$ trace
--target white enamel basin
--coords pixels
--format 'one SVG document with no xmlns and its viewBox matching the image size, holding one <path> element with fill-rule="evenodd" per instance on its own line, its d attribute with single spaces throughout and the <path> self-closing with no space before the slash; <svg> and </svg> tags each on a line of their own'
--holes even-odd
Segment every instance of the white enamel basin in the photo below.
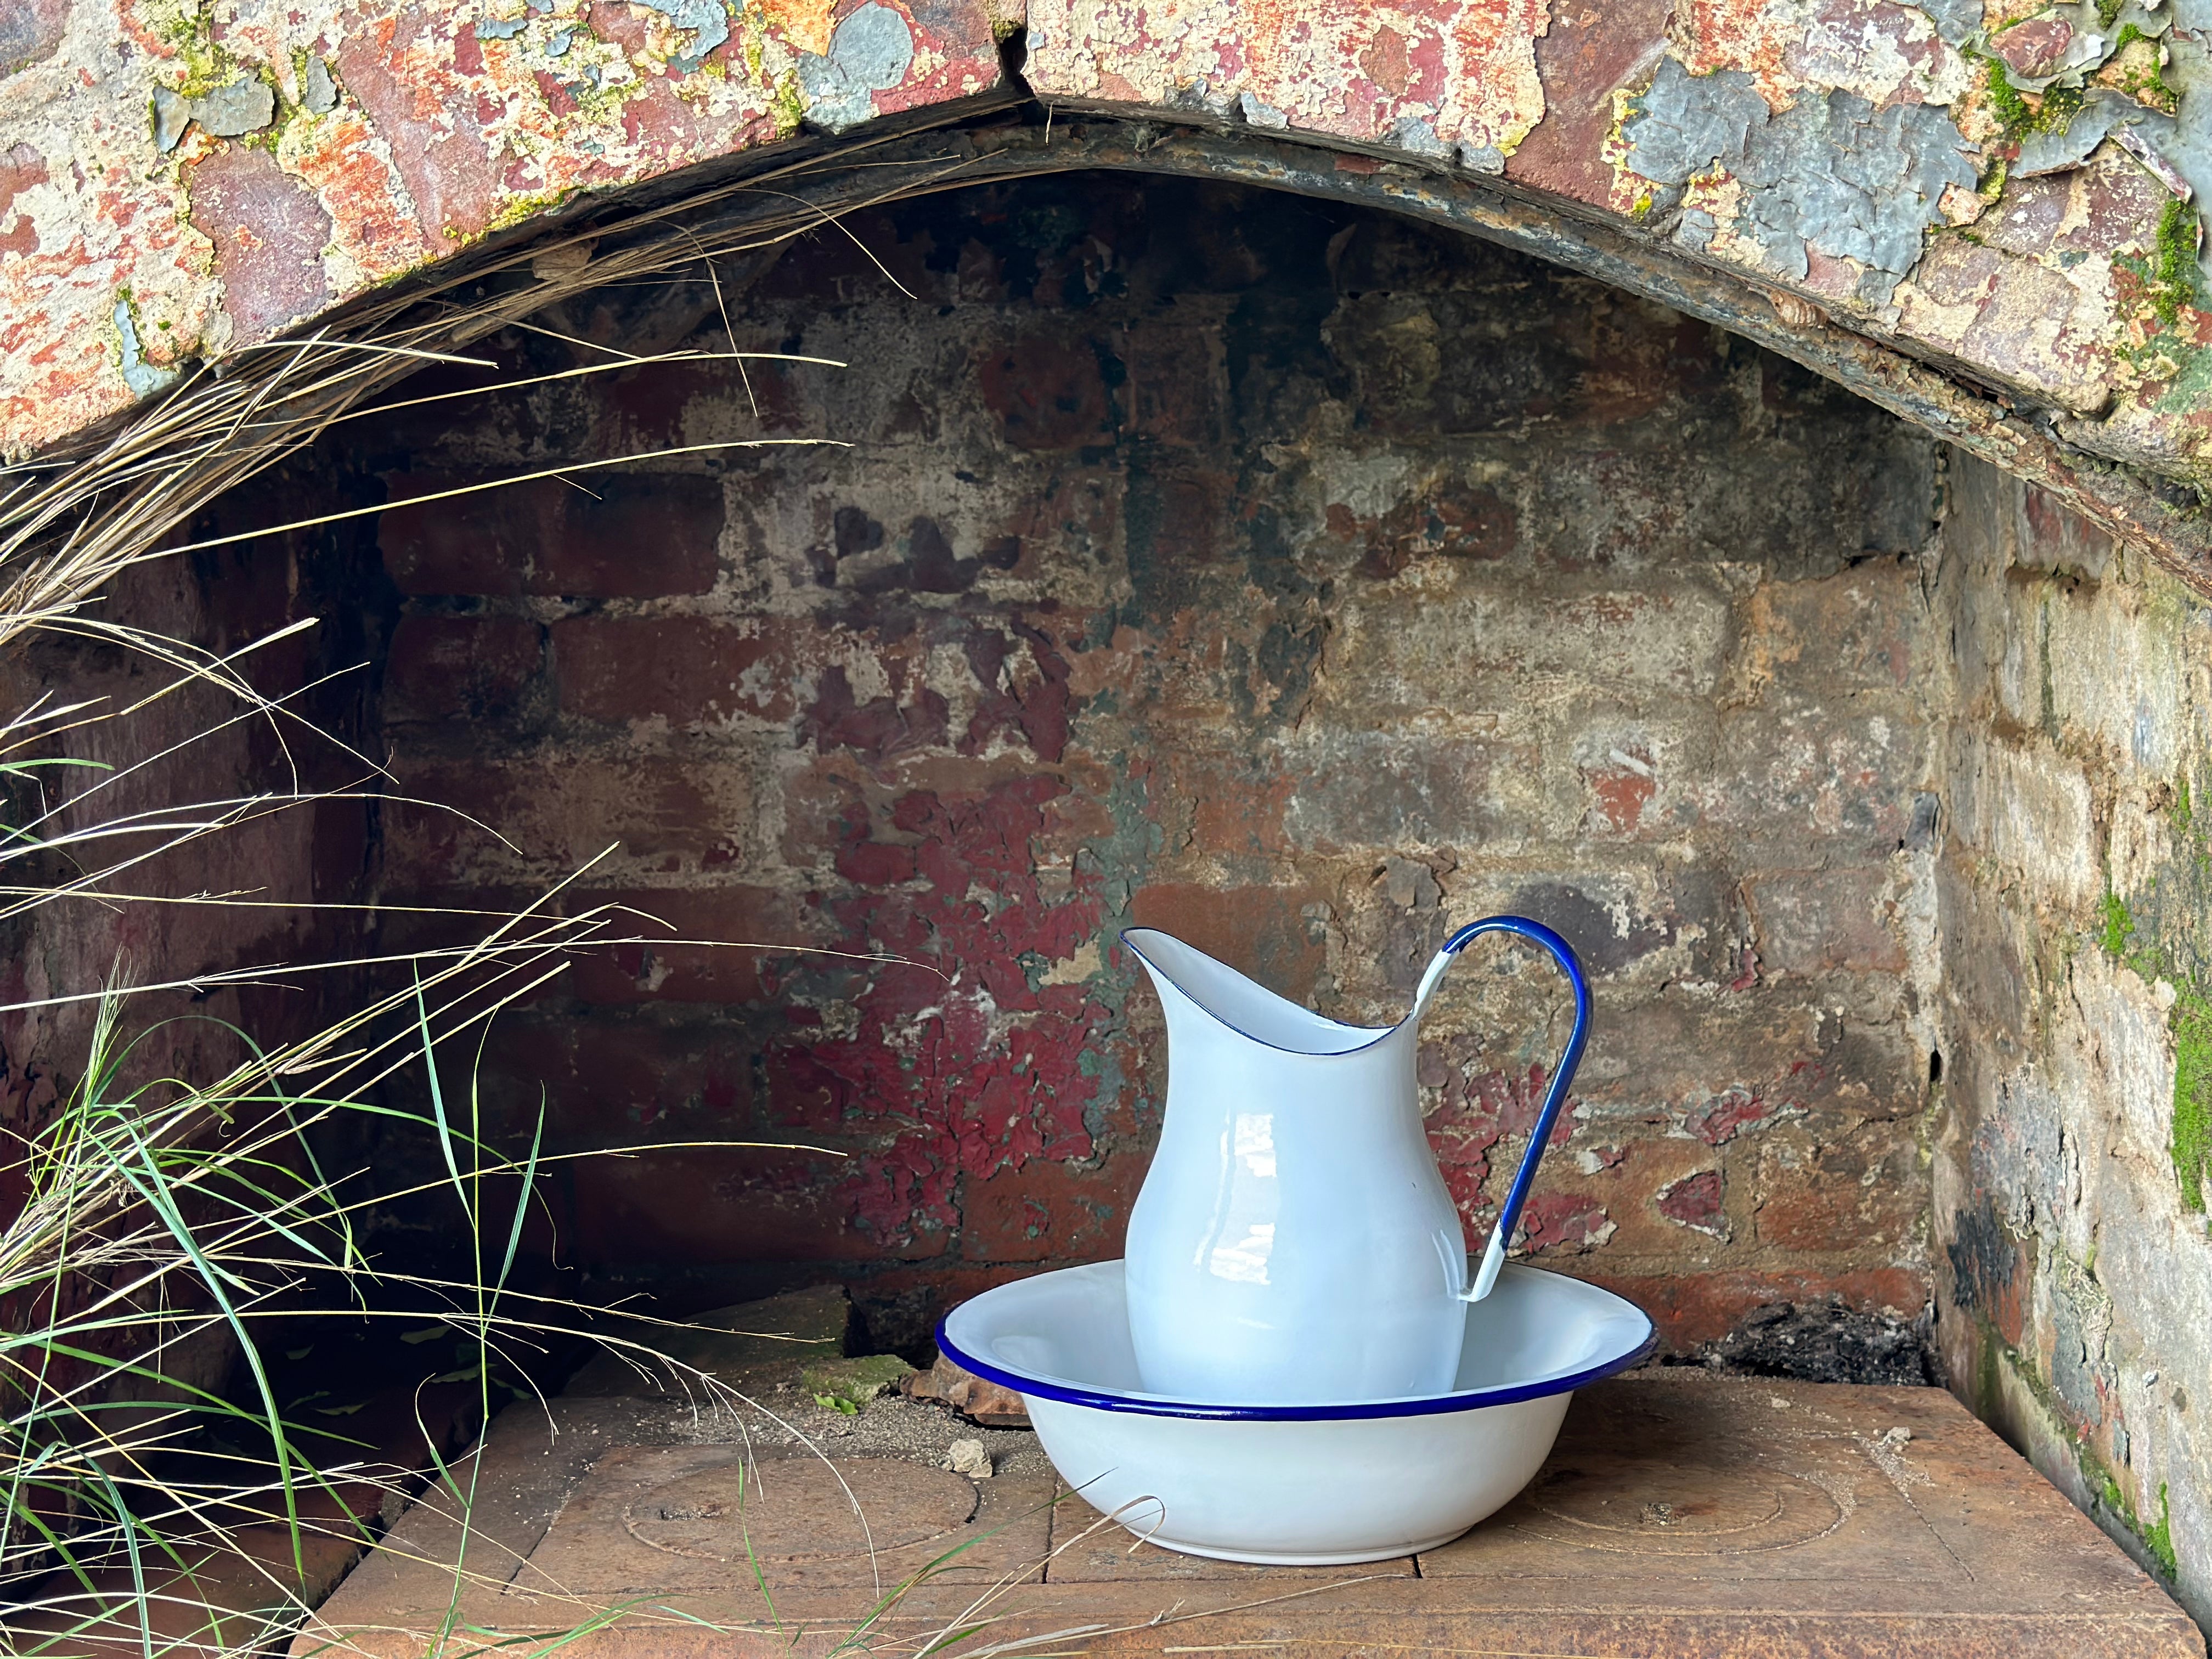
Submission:
<svg viewBox="0 0 2212 1659">
<path fill-rule="evenodd" d="M 1063 1478 L 1092 1505 L 1144 1539 L 1188 1553 L 1255 1563 L 1321 1565 L 1387 1559 L 1442 1545 L 1504 1504 L 1529 1480 L 1550 1451 L 1574 1389 L 1638 1364 L 1656 1345 L 1651 1321 L 1632 1304 L 1593 1285 L 1523 1266 L 1508 1265 L 1489 1298 L 1467 1307 L 1468 1330 L 1455 1391 L 1435 1396 L 1288 1406 L 1241 1406 L 1179 1401 L 1139 1390 L 1125 1307 L 1121 1261 L 1047 1273 L 993 1290 L 958 1307 L 939 1325 L 939 1349 L 968 1370 L 1022 1393 L 1044 1448 Z"/>
</svg>

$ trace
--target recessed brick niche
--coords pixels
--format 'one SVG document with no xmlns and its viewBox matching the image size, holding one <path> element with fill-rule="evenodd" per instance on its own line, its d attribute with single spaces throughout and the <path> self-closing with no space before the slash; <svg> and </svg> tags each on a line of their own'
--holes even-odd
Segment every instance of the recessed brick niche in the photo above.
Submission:
<svg viewBox="0 0 2212 1659">
<path fill-rule="evenodd" d="M 389 763 L 392 783 L 258 854 L 257 878 L 375 908 L 207 953 L 398 947 L 438 936 L 422 908 L 512 905 L 588 866 L 562 904 L 617 900 L 665 920 L 672 936 L 768 947 L 629 946 L 580 960 L 497 1024 L 483 1062 L 485 1097 L 517 1133 L 544 1103 L 548 1151 L 644 1146 L 641 1156 L 560 1165 L 535 1242 L 593 1294 L 651 1291 L 672 1312 L 841 1278 L 882 1332 L 912 1337 L 948 1302 L 1016 1273 L 1115 1254 L 1158 1127 L 1163 1055 L 1155 1003 L 1115 939 L 1131 921 L 1164 926 L 1334 1016 L 1392 1021 L 1452 924 L 1510 908 L 1557 926 L 1596 971 L 1597 1035 L 1527 1218 L 1535 1257 L 1637 1297 L 1684 1353 L 1778 1300 L 1934 1317 L 1948 1380 L 2081 1502 L 2136 1544 L 2170 1492 L 2172 1538 L 2205 1536 L 2194 1430 L 2212 1266 L 2175 1047 L 2203 1032 L 2204 783 L 2212 635 L 2196 596 L 2032 491 L 1780 359 L 1653 304 L 1409 218 L 1245 188 L 1103 173 L 952 192 L 880 210 L 719 270 L 729 321 L 703 279 L 602 289 L 490 343 L 507 375 L 542 377 L 631 353 L 741 348 L 844 362 L 648 364 L 355 421 L 220 508 L 238 526 L 640 452 L 686 450 L 276 539 L 121 601 L 182 617 L 314 608 L 325 658 L 372 665 L 322 716 Z M 1428 1019 L 1422 1073 L 1434 1145 L 1474 1237 L 1487 1225 L 1566 1026 L 1549 974 L 1500 951 L 1457 969 Z M 408 382 L 407 398 L 473 384 L 441 369 Z M 395 1174 L 422 1149 L 372 1149 Z M 384 1245 L 421 1237 L 395 1211 Z"/>
<path fill-rule="evenodd" d="M 559 1231 L 588 1276 L 710 1302 L 834 1271 L 870 1299 L 962 1294 L 1018 1270 L 1114 1254 L 1156 1129 L 1162 1077 L 1155 1003 L 1114 942 L 1132 919 L 1168 927 L 1333 1014 L 1389 1021 L 1451 924 L 1510 908 L 1559 926 L 1601 975 L 1599 1040 L 1529 1217 L 1533 1248 L 1651 1300 L 1680 1344 L 1717 1335 L 1757 1304 L 1826 1293 L 1916 1314 L 1929 1298 L 1926 1013 L 1909 951 L 1939 832 L 1938 688 L 1920 556 L 1936 534 L 1940 459 L 1926 436 L 1709 326 L 1442 230 L 1279 194 L 1100 176 L 957 194 L 870 215 L 725 277 L 738 343 L 849 364 L 703 364 L 568 381 L 403 420 L 363 459 L 399 497 L 564 460 L 760 435 L 851 443 L 684 457 L 384 514 L 377 538 L 396 599 L 381 722 L 402 792 L 457 805 L 514 845 L 441 813 L 387 812 L 374 880 L 395 904 L 523 896 L 618 842 L 576 896 L 635 903 L 688 938 L 783 941 L 909 956 L 945 973 L 773 951 L 627 949 L 582 964 L 498 1032 L 490 1068 L 511 1111 L 547 1092 L 558 1147 L 763 1137 L 841 1152 L 690 1150 L 570 1170 Z M 1501 955 L 1459 971 L 1429 1022 L 1425 1066 L 1437 1146 L 1472 1229 L 1485 1226 L 1565 1030 L 1558 986 Z M 620 350 L 728 347 L 712 290 L 693 283 L 599 293 L 546 326 Z M 519 335 L 501 343 L 529 373 L 594 361 L 594 352 Z"/>
</svg>

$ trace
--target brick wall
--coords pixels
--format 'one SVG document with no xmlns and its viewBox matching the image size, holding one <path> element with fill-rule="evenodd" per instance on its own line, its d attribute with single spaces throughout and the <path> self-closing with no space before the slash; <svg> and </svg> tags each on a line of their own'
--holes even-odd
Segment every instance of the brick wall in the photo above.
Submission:
<svg viewBox="0 0 2212 1659">
<path fill-rule="evenodd" d="M 0 1129 L 34 1129 L 82 1079 L 102 990 L 172 984 L 232 969 L 343 959 L 356 952 L 354 917 L 313 907 L 357 900 L 368 854 L 376 778 L 361 748 L 374 745 L 374 619 L 359 603 L 375 550 L 362 536 L 330 532 L 146 562 L 127 571 L 75 619 L 27 634 L 0 658 L 0 706 L 12 720 L 42 707 L 82 706 L 52 741 L 10 748 L 10 759 L 68 755 L 102 769 L 54 770 L 7 786 L 8 823 L 21 826 L 52 810 L 39 833 L 81 836 L 135 821 L 160 833 L 108 833 L 38 862 L 10 860 L 9 880 L 29 888 L 64 887 L 116 861 L 136 861 L 87 892 L 0 917 L 0 1004 L 47 1003 L 0 1014 Z M 313 1030 L 334 976 L 279 973 L 246 983 L 135 993 L 125 1000 L 121 1030 L 132 1044 L 118 1089 L 167 1075 L 212 1082 L 244 1057 L 239 1030 L 273 1045 Z M 250 716 L 246 700 L 98 628 L 125 630 L 213 659 L 267 696 L 283 698 L 290 719 Z M 210 538 L 268 520 L 271 499 L 297 499 L 302 476 L 283 471 L 273 491 L 225 499 L 171 539 Z M 318 469 L 311 489 L 335 507 L 344 479 Z M 20 1200 L 20 1171 L 0 1174 L 0 1213 Z M 319 625 L 255 650 L 256 642 L 311 616 Z M 212 824 L 229 811 L 238 821 L 196 837 L 178 833 L 185 824 Z"/>
<path fill-rule="evenodd" d="M 678 935 L 904 955 L 919 965 L 684 945 L 583 962 L 501 1027 L 485 1065 L 489 1093 L 520 1121 L 544 1094 L 557 1148 L 742 1139 L 805 1142 L 806 1150 L 690 1148 L 567 1170 L 555 1219 L 566 1257 L 593 1279 L 702 1302 L 835 1272 L 877 1303 L 956 1296 L 1035 1266 L 1113 1255 L 1158 1126 L 1163 1065 L 1156 1005 L 1114 939 L 1133 920 L 1167 927 L 1331 1015 L 1393 1021 L 1449 927 L 1509 907 L 1559 927 L 1597 973 L 1598 1034 L 1528 1221 L 1538 1256 L 1638 1295 L 1680 1346 L 1717 1334 L 1755 1304 L 1830 1291 L 1916 1314 L 1928 1297 L 1926 1110 L 1942 638 L 1924 597 L 1936 486 L 1929 441 L 1785 363 L 1682 317 L 1443 232 L 1286 197 L 1103 176 L 945 196 L 720 271 L 731 331 L 705 283 L 604 291 L 546 323 L 591 348 L 510 335 L 511 366 L 536 373 L 680 344 L 805 351 L 851 365 L 661 366 L 419 410 L 348 439 L 398 498 L 459 480 L 666 445 L 822 435 L 854 447 L 720 452 L 382 516 L 380 547 L 400 594 L 382 713 L 400 789 L 460 805 L 507 838 L 395 804 L 381 818 L 380 894 L 394 906 L 532 893 L 613 846 L 579 888 L 663 916 Z M 1435 1145 L 1477 1238 L 1521 1149 L 1565 1014 L 1550 975 L 1501 951 L 1457 969 L 1428 1019 L 1423 1073 Z"/>
<path fill-rule="evenodd" d="M 1942 1074 L 1933 1191 L 1942 1343 L 1954 1388 L 2171 1584 L 2201 1621 L 2212 1613 L 2212 1246 L 2205 1225 L 2212 1171 L 2212 949 L 2202 921 L 2212 905 L 2212 613 L 2200 599 L 2012 479 L 1954 457 L 1933 604 L 1954 646 L 1958 725 L 1951 742 L 1940 889 Z"/>
</svg>

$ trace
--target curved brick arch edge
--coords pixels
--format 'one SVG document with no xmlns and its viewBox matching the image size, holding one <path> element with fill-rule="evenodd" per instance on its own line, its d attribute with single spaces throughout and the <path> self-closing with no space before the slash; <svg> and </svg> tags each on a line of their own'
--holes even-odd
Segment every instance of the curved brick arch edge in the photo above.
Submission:
<svg viewBox="0 0 2212 1659">
<path fill-rule="evenodd" d="M 1088 170 L 1113 170 L 1248 184 L 1404 214 L 1486 239 L 1735 332 L 2040 488 L 2212 598 L 2212 537 L 2192 489 L 2105 460 L 2058 435 L 2059 413 L 2033 408 L 1832 320 L 1820 308 L 1602 222 L 1570 203 L 1395 150 L 1267 131 L 1180 109 L 1103 107 L 1045 112 L 1016 89 L 871 122 L 838 137 L 799 139 L 703 163 L 617 191 L 570 198 L 418 271 L 385 292 L 340 305 L 288 331 L 285 337 L 352 338 L 368 314 L 387 327 L 408 295 L 433 290 L 445 304 L 479 277 L 500 283 L 529 272 L 536 247 L 593 246 L 591 264 L 603 264 L 624 235 L 664 234 L 672 223 L 709 224 L 760 192 L 747 188 L 774 172 L 777 198 L 830 215 L 894 196 Z M 126 412 L 88 424 L 45 449 L 50 461 L 89 453 L 137 424 L 159 420 L 165 398 L 158 393 Z M 561 298 L 592 287 L 589 267 L 570 271 Z"/>
</svg>

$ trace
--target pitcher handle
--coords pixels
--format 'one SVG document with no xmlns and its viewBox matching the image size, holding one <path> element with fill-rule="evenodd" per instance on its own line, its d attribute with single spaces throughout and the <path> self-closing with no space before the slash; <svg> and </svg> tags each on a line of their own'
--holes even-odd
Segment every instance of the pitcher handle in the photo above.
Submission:
<svg viewBox="0 0 2212 1659">
<path fill-rule="evenodd" d="M 1452 960 L 1474 939 L 1487 933 L 1508 933 L 1543 947 L 1566 974 L 1575 997 L 1575 1014 L 1571 1033 L 1551 1083 L 1528 1146 L 1490 1239 L 1473 1286 L 1459 1297 L 1463 1301 L 1478 1303 L 1492 1292 L 1547 1144 L 1583 1054 L 1590 1024 L 1591 998 L 1579 960 L 1563 938 L 1543 924 L 1519 916 L 1498 915 L 1472 923 L 1453 934 L 1432 959 L 1416 992 L 1413 1017 L 1417 1018 Z"/>
</svg>

